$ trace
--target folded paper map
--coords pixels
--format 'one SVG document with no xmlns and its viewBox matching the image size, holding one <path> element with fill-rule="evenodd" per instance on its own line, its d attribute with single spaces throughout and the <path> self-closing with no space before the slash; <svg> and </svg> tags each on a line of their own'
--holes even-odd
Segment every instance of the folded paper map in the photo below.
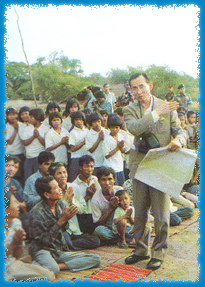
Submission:
<svg viewBox="0 0 205 287">
<path fill-rule="evenodd" d="M 141 162 L 138 168 L 136 173 L 135 178 L 161 191 L 169 194 L 176 197 L 180 194 L 184 185 L 189 182 L 193 174 L 193 172 L 197 155 L 196 151 L 184 148 L 183 148 L 176 152 L 171 152 L 167 150 L 167 146 L 162 148 L 153 149 L 149 150 L 149 151 Z"/>
</svg>

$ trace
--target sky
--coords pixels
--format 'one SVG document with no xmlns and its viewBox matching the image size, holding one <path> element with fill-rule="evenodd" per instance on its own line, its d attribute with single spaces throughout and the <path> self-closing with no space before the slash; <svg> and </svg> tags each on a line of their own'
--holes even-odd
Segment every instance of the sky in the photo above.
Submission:
<svg viewBox="0 0 205 287">
<path fill-rule="evenodd" d="M 28 60 L 30 65 L 36 62 L 37 58 L 42 57 L 48 57 L 53 51 L 61 52 L 71 59 L 77 59 L 81 60 L 85 76 L 94 73 L 100 73 L 104 76 L 112 69 L 126 69 L 127 66 L 137 67 L 142 66 L 146 67 L 152 64 L 158 65 L 168 65 L 172 69 L 178 72 L 183 72 L 195 78 L 199 75 L 200 38 L 199 40 L 200 9 L 196 4 L 184 5 L 177 5 L 157 7 L 153 5 L 137 6 L 132 5 L 104 6 L 86 6 L 62 5 L 56 6 L 51 4 L 46 6 L 30 5 L 22 5 L 18 4 L 15 8 L 19 16 L 19 23 Z M 5 10 L 5 57 L 7 61 L 26 62 L 23 52 L 19 33 L 17 25 L 17 17 L 12 6 L 8 6 Z"/>
</svg>

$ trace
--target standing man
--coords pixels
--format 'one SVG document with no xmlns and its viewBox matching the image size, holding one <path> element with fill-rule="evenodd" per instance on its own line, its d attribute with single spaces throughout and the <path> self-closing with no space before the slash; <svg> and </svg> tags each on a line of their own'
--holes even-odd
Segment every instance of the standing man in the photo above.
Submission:
<svg viewBox="0 0 205 287">
<path fill-rule="evenodd" d="M 189 108 L 193 105 L 192 99 L 191 101 L 191 96 L 187 94 L 185 94 L 185 86 L 182 84 L 178 86 L 179 95 L 175 96 L 175 99 L 178 103 L 179 101 L 179 107 L 184 107 L 188 112 Z"/>
<path fill-rule="evenodd" d="M 108 85 L 107 83 L 103 85 L 104 92 L 106 96 L 106 100 L 111 103 L 112 107 L 112 112 L 113 114 L 114 107 L 116 100 L 115 94 L 111 92 L 110 93 L 110 88 L 109 83 Z"/>
<path fill-rule="evenodd" d="M 151 206 L 155 222 L 155 233 L 156 235 L 151 248 L 151 260 L 147 263 L 147 268 L 154 270 L 160 267 L 163 261 L 167 248 L 168 235 L 169 225 L 170 207 L 169 195 L 153 188 L 134 178 L 139 164 L 146 154 L 138 151 L 142 133 L 152 132 L 157 138 L 161 147 L 167 146 L 168 150 L 174 152 L 181 148 L 185 142 L 185 138 L 184 131 L 181 129 L 176 110 L 179 104 L 175 101 L 171 102 L 164 101 L 155 97 L 151 93 L 153 85 L 145 73 L 136 73 L 129 80 L 132 92 L 136 99 L 134 103 L 124 108 L 123 112 L 125 119 L 126 125 L 130 133 L 135 136 L 134 143 L 134 147 L 130 152 L 130 160 L 129 164 L 130 170 L 130 178 L 133 178 L 133 197 L 135 212 L 134 234 L 136 242 L 136 246 L 134 254 L 125 259 L 125 264 L 132 264 L 150 258 L 148 249 L 149 245 L 150 231 L 147 224 L 148 212 Z"/>
<path fill-rule="evenodd" d="M 96 100 L 92 92 L 92 86 L 88 86 L 86 89 L 86 95 L 85 100 L 83 106 L 83 108 L 88 108 L 92 109 L 92 102 Z"/>
</svg>

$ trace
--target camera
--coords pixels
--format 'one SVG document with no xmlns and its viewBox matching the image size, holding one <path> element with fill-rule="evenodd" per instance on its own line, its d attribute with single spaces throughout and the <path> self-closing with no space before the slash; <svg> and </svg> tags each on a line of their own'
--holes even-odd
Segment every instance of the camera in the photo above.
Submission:
<svg viewBox="0 0 205 287">
<path fill-rule="evenodd" d="M 139 152 L 142 153 L 146 153 L 151 149 L 155 148 L 159 148 L 160 146 L 160 144 L 157 138 L 152 132 L 147 132 L 149 133 L 142 133 L 140 136 L 139 144 L 138 149 Z"/>
</svg>

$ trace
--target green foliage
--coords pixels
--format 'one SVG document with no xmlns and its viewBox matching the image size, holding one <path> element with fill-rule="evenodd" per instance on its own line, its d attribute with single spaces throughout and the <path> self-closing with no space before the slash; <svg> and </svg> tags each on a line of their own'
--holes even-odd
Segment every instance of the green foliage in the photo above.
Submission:
<svg viewBox="0 0 205 287">
<path fill-rule="evenodd" d="M 116 68 L 118 69 L 111 69 L 111 71 L 107 73 L 107 77 L 110 83 L 113 84 L 120 84 L 124 83 L 124 81 L 129 79 L 129 74 L 127 70 L 123 70 Z"/>
</svg>

